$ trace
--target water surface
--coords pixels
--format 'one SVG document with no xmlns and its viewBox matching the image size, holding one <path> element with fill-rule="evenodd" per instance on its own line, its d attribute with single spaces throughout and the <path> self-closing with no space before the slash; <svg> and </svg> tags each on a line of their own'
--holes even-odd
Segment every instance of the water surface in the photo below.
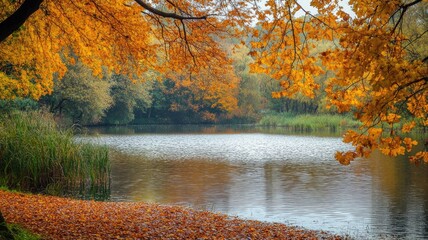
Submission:
<svg viewBox="0 0 428 240">
<path fill-rule="evenodd" d="M 376 153 L 369 159 L 362 159 L 354 162 L 349 166 L 343 166 L 334 160 L 334 152 L 351 149 L 336 134 L 328 132 L 312 134 L 304 133 L 292 133 L 283 129 L 257 129 L 252 127 L 182 126 L 156 127 L 140 127 L 91 129 L 92 135 L 81 139 L 108 145 L 112 150 L 112 201 L 142 201 L 190 206 L 194 208 L 220 212 L 244 218 L 273 222 L 279 222 L 354 236 L 358 238 L 401 238 L 405 239 L 428 238 L 428 167 L 424 165 L 416 166 L 409 164 L 405 158 L 387 158 Z"/>
</svg>

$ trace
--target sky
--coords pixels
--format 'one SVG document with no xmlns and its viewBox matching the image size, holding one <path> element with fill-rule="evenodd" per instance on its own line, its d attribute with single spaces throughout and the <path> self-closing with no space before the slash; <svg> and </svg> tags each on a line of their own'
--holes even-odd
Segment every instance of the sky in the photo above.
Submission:
<svg viewBox="0 0 428 240">
<path fill-rule="evenodd" d="M 314 15 L 318 13 L 317 12 L 316 8 L 315 8 L 310 5 L 311 1 L 312 0 L 297 0 L 297 1 L 302 7 L 304 9 Z M 339 5 L 343 7 L 343 10 L 351 16 L 351 18 L 355 16 L 355 15 L 351 8 L 349 4 L 349 0 L 339 0 Z M 259 7 L 262 9 L 267 9 L 264 6 L 267 0 L 262 0 L 258 3 L 260 3 Z M 296 13 L 296 17 L 300 17 L 305 15 L 304 11 L 301 10 Z M 252 23 L 253 25 L 257 24 L 257 20 L 256 20 Z M 278 0 L 276 1 L 280 1 L 282 0 Z"/>
<path fill-rule="evenodd" d="M 315 14 L 317 13 L 316 9 L 310 6 L 310 4 L 311 0 L 297 0 L 297 1 L 305 10 L 309 11 L 313 14 Z M 343 11 L 347 12 L 348 14 L 352 15 L 352 11 L 350 6 L 349 5 L 349 0 L 341 0 L 339 5 L 343 7 Z M 303 15 L 303 11 L 301 11 L 302 16 Z"/>
<path fill-rule="evenodd" d="M 311 0 L 297 0 L 297 1 L 305 10 L 310 12 L 311 14 L 315 14 L 317 13 L 316 9 L 311 6 L 310 5 Z M 343 10 L 352 16 L 353 14 L 353 13 L 350 6 L 349 5 L 349 0 L 341 0 L 340 3 L 340 4 L 343 8 Z M 298 14 L 304 15 L 304 13 L 303 11 L 299 11 Z M 299 18 L 299 15 L 298 16 Z"/>
</svg>

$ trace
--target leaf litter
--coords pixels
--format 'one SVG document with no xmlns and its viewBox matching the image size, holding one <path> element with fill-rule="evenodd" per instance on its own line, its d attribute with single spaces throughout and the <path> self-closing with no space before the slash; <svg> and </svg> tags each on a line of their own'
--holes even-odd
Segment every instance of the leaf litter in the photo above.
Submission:
<svg viewBox="0 0 428 240">
<path fill-rule="evenodd" d="M 179 206 L 171 206 L 139 202 L 102 202 L 72 199 L 50 196 L 0 191 L 0 208 L 8 223 L 18 224 L 41 236 L 45 239 L 342 239 L 342 237 L 321 231 L 307 230 L 282 224 L 240 219 L 222 214 L 195 210 Z"/>
</svg>

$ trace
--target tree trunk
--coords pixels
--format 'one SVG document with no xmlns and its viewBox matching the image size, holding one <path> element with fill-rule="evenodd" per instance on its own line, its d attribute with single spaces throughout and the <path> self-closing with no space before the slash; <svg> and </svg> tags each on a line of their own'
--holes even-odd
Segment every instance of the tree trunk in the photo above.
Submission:
<svg viewBox="0 0 428 240">
<path fill-rule="evenodd" d="M 0 43 L 4 40 L 14 32 L 20 28 L 24 23 L 33 13 L 39 9 L 40 5 L 43 1 L 44 0 L 25 0 L 23 4 L 12 14 L 3 21 L 0 24 Z"/>
</svg>

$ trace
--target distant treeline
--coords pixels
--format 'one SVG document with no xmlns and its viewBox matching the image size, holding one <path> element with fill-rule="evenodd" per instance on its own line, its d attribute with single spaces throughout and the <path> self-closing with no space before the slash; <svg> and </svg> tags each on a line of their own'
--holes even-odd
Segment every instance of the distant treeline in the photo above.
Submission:
<svg viewBox="0 0 428 240">
<path fill-rule="evenodd" d="M 313 99 L 298 95 L 291 98 L 273 98 L 272 93 L 281 90 L 279 82 L 270 78 L 263 74 L 255 74 L 250 72 L 250 65 L 252 60 L 248 55 L 248 49 L 243 47 L 230 53 L 234 63 L 232 77 L 219 82 L 212 81 L 212 76 L 194 76 L 192 82 L 186 77 L 177 76 L 173 79 L 154 73 L 143 76 L 135 76 L 132 80 L 128 75 L 116 74 L 106 74 L 96 75 L 76 57 L 74 62 L 67 64 L 67 73 L 60 79 L 55 77 L 53 92 L 37 100 L 19 98 L 12 100 L 0 100 L 0 111 L 6 112 L 15 109 L 23 110 L 43 108 L 53 113 L 57 120 L 67 125 L 115 125 L 138 124 L 169 124 L 202 123 L 258 123 L 264 116 L 279 113 L 303 114 L 336 113 L 335 109 L 326 110 L 325 95 L 321 88 Z M 329 73 L 318 79 L 319 84 L 323 82 Z"/>
<path fill-rule="evenodd" d="M 272 92 L 280 89 L 279 83 L 260 74 L 249 74 L 248 60 L 246 54 L 238 52 L 235 61 L 235 71 L 239 79 L 238 84 L 231 86 L 228 93 L 221 95 L 222 89 L 217 90 L 208 96 L 207 90 L 195 84 L 186 84 L 166 78 L 160 80 L 142 76 L 140 80 L 132 80 L 127 76 L 119 74 L 112 74 L 107 77 L 99 77 L 94 75 L 89 68 L 79 62 L 68 65 L 68 71 L 62 79 L 55 79 L 53 92 L 37 100 L 17 98 L 13 100 L 0 100 L 0 111 L 7 112 L 16 109 L 21 110 L 38 109 L 43 108 L 53 113 L 57 120 L 67 125 L 116 125 L 139 124 L 216 123 L 257 123 L 263 116 L 274 113 L 313 114 L 325 112 L 321 95 L 315 99 L 299 98 L 272 98 Z"/>
</svg>

